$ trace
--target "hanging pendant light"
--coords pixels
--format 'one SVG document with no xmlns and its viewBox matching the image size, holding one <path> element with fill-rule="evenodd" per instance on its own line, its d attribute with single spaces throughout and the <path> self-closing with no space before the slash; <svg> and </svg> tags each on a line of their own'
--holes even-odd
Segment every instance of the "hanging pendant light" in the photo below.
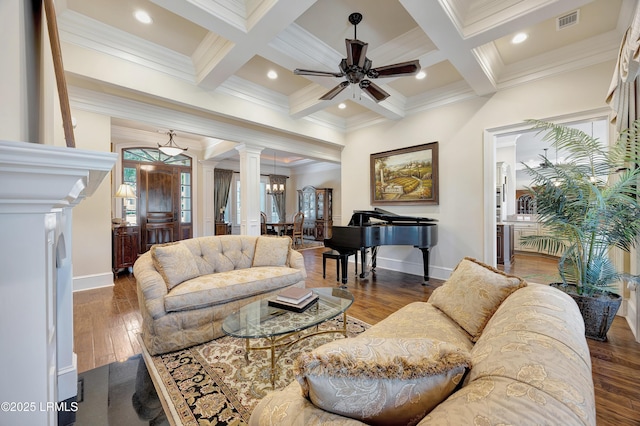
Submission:
<svg viewBox="0 0 640 426">
<path fill-rule="evenodd" d="M 174 142 L 173 137 L 175 136 L 175 132 L 173 130 L 169 130 L 166 134 L 170 135 L 169 136 L 169 140 L 166 144 L 162 145 L 158 142 L 158 147 L 160 151 L 168 156 L 175 156 L 180 154 L 183 152 L 188 150 L 188 148 L 181 148 Z"/>
<path fill-rule="evenodd" d="M 282 183 L 278 184 L 274 183 L 272 187 L 271 182 L 266 185 L 266 189 L 268 194 L 281 194 L 285 192 L 285 185 Z M 274 175 L 277 175 L 276 162 L 276 156 L 274 152 Z"/>
</svg>

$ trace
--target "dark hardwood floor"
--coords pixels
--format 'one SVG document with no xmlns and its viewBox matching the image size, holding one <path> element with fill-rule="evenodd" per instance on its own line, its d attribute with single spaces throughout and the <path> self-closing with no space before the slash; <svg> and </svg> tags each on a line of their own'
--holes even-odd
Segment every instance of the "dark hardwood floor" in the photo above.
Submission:
<svg viewBox="0 0 640 426">
<path fill-rule="evenodd" d="M 141 320 L 135 288 L 135 277 L 125 274 L 118 277 L 114 287 L 74 293 L 74 342 L 78 360 L 78 371 L 83 372 L 116 361 L 123 361 L 141 351 L 136 336 L 140 329 Z M 591 354 L 596 400 L 597 421 L 599 426 L 640 425 L 640 343 L 636 342 L 624 318 L 616 317 L 609 333 L 607 342 L 588 341 Z M 421 277 L 380 269 L 365 279 L 356 278 L 352 267 L 347 286 L 356 298 L 354 304 L 349 310 L 349 314 L 369 323 L 374 324 L 408 303 L 418 300 L 426 301 L 435 287 L 442 285 L 441 281 L 432 279 L 431 286 L 422 286 Z M 556 261 L 551 258 L 528 255 L 516 255 L 516 262 L 505 271 L 527 278 L 531 281 L 548 282 L 543 280 L 555 274 Z M 308 275 L 307 286 L 312 287 L 335 285 L 335 264 L 329 260 L 327 266 L 327 279 L 322 279 L 322 248 L 303 251 Z"/>
</svg>

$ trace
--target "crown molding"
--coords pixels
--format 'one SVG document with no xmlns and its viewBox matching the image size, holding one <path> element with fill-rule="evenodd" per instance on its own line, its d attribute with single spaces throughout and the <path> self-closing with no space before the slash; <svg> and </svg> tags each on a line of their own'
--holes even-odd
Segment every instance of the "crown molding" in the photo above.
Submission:
<svg viewBox="0 0 640 426">
<path fill-rule="evenodd" d="M 158 71 L 195 84 L 195 69 L 190 57 L 178 53 L 125 32 L 73 11 L 67 10 L 57 18 L 62 42 L 71 44 L 112 56 Z"/>
<path fill-rule="evenodd" d="M 611 60 L 616 58 L 621 36 L 616 29 L 604 34 L 549 52 L 517 62 L 513 64 L 505 65 L 503 71 L 498 77 L 498 88 L 501 89 L 570 71 L 576 70 Z"/>
<path fill-rule="evenodd" d="M 464 80 L 461 80 L 442 87 L 436 88 L 416 96 L 409 98 L 407 108 L 408 115 L 416 114 L 423 111 L 466 100 L 478 97 L 475 92 Z"/>
<path fill-rule="evenodd" d="M 367 55 L 374 63 L 373 69 L 376 65 L 381 66 L 413 60 L 438 49 L 417 25 L 416 27 L 397 37 L 367 52 Z"/>
<path fill-rule="evenodd" d="M 328 45 L 305 30 L 297 24 L 293 23 L 286 28 L 273 39 L 269 44 L 270 47 L 281 53 L 294 59 L 296 63 L 300 64 L 305 68 L 323 68 L 332 67 L 327 70 L 335 69 L 338 72 L 338 66 L 343 57 L 343 55 L 332 48 Z"/>
<path fill-rule="evenodd" d="M 202 81 L 214 68 L 234 47 L 234 43 L 214 33 L 209 32 L 197 47 L 192 55 L 192 59 L 197 77 L 198 82 Z"/>
<path fill-rule="evenodd" d="M 242 142 L 250 145 L 290 152 L 314 159 L 326 161 L 340 161 L 340 152 L 343 146 L 320 141 L 288 136 L 283 132 L 277 133 L 262 131 L 254 126 L 250 127 L 205 117 L 133 100 L 123 98 L 108 94 L 71 86 L 69 92 L 71 107 L 113 117 L 141 122 L 162 128 L 169 128 L 179 131 L 221 139 L 233 142 Z"/>
<path fill-rule="evenodd" d="M 287 96 L 271 90 L 236 76 L 232 75 L 216 89 L 216 92 L 224 93 L 229 95 L 276 111 L 283 114 L 289 114 L 289 102 Z"/>
<path fill-rule="evenodd" d="M 247 12 L 244 0 L 189 0 L 187 1 L 204 12 L 215 17 L 225 23 L 243 32 L 247 32 Z"/>
</svg>

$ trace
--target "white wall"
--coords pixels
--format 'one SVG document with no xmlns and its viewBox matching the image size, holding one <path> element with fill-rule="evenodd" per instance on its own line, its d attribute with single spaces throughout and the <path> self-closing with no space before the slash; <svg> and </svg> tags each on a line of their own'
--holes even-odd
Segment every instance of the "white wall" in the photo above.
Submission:
<svg viewBox="0 0 640 426">
<path fill-rule="evenodd" d="M 74 290 L 109 285 L 113 284 L 111 265 L 111 177 L 104 179 L 95 193 L 77 206 L 73 211 L 73 239 L 72 244 L 73 256 L 72 260 L 73 264 Z M 106 152 L 111 152 L 110 130 L 111 126 L 110 117 L 80 110 L 71 111 L 76 120 L 77 126 L 74 130 L 76 145 L 78 149 Z"/>
<path fill-rule="evenodd" d="M 40 32 L 34 26 L 32 2 L 0 1 L 0 40 L 3 62 L 0 68 L 0 93 L 3 100 L 0 104 L 0 140 L 20 141 L 42 143 L 41 137 L 39 133 L 40 111 L 38 107 L 40 99 L 44 96 L 46 91 L 41 88 L 38 73 L 38 57 L 41 53 L 39 48 L 42 42 L 49 42 L 45 35 L 41 40 L 34 36 Z"/>
<path fill-rule="evenodd" d="M 333 225 L 347 225 L 342 220 L 348 221 L 351 216 L 350 212 L 347 218 L 341 217 L 341 194 L 342 196 L 341 170 L 340 165 L 327 163 L 323 163 L 311 166 L 292 169 L 292 173 L 290 177 L 289 182 L 294 190 L 287 194 L 287 212 L 298 212 L 298 204 L 297 191 L 309 185 L 318 188 L 333 188 L 332 194 L 333 204 Z"/>
<path fill-rule="evenodd" d="M 401 214 L 438 218 L 439 242 L 431 253 L 431 277 L 445 279 L 464 255 L 484 259 L 484 215 L 496 213 L 483 211 L 483 183 L 484 173 L 483 130 L 519 123 L 528 118 L 545 118 L 605 107 L 604 101 L 615 63 L 610 62 L 577 71 L 502 90 L 496 94 L 418 113 L 398 122 L 391 122 L 369 127 L 349 134 L 342 155 L 342 215 L 346 217 L 353 209 L 370 209 L 369 184 L 369 154 L 436 141 L 439 141 L 439 206 L 388 206 L 383 208 Z M 422 263 L 419 250 L 401 246 L 380 248 L 377 265 L 384 268 L 398 269 L 417 275 L 421 274 Z"/>
</svg>

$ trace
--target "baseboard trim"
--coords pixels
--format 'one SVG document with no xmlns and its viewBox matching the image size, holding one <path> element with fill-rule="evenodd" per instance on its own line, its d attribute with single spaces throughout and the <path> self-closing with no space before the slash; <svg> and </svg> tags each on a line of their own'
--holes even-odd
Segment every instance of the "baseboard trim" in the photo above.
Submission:
<svg viewBox="0 0 640 426">
<path fill-rule="evenodd" d="M 423 264 L 418 262 L 404 261 L 382 257 L 378 254 L 377 259 L 377 268 L 386 269 L 418 276 L 423 276 L 424 272 Z M 448 279 L 452 272 L 452 269 L 435 266 L 430 264 L 429 269 L 429 277 L 435 279 L 444 280 Z M 349 262 L 353 264 L 353 259 L 351 256 Z M 366 259 L 370 262 L 370 254 Z M 360 264 L 360 258 L 358 254 L 358 261 Z"/>
<path fill-rule="evenodd" d="M 105 287 L 110 287 L 114 285 L 113 274 L 111 272 L 107 273 L 90 275 L 85 276 L 73 277 L 73 291 L 81 291 Z"/>
</svg>

